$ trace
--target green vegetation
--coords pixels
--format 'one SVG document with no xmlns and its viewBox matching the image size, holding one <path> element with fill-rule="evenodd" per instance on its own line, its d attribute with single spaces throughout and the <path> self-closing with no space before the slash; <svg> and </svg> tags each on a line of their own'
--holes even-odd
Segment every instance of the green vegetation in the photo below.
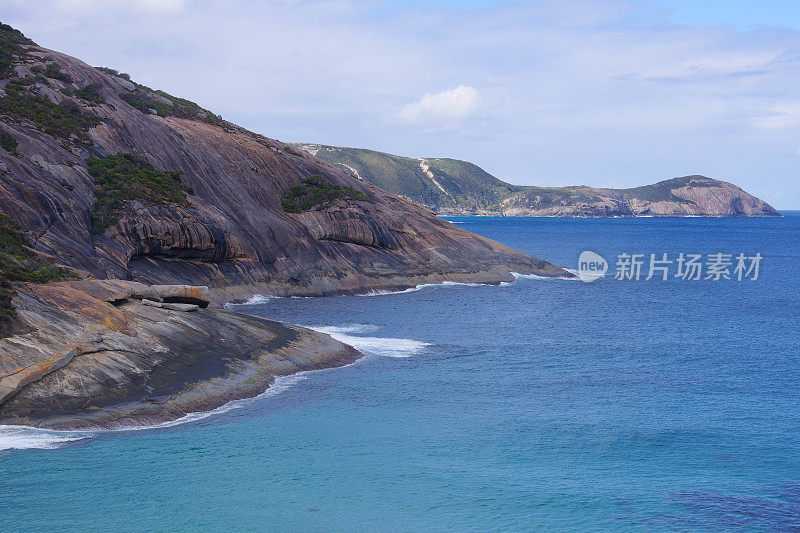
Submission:
<svg viewBox="0 0 800 533">
<path fill-rule="evenodd" d="M 427 169 L 433 175 L 433 179 L 422 170 L 421 160 L 363 149 L 322 146 L 316 154 L 318 158 L 339 165 L 349 173 L 356 171 L 361 178 L 387 191 L 404 196 L 418 203 L 434 208 L 462 208 L 470 210 L 498 210 L 500 201 L 523 188 L 503 182 L 472 163 L 453 159 L 442 158 L 426 159 Z"/>
<path fill-rule="evenodd" d="M 283 210 L 290 213 L 299 213 L 311 210 L 320 210 L 331 206 L 338 200 L 364 201 L 373 203 L 372 199 L 365 194 L 350 187 L 332 184 L 320 175 L 315 174 L 303 179 L 302 184 L 293 187 L 280 199 Z"/>
<path fill-rule="evenodd" d="M 51 79 L 56 79 L 70 84 L 73 81 L 70 75 L 62 71 L 60 66 L 55 62 L 50 62 L 44 67 L 37 65 L 31 68 L 31 72 L 42 75 Z"/>
<path fill-rule="evenodd" d="M 88 103 L 98 104 L 102 104 L 104 101 L 99 92 L 101 88 L 101 84 L 97 83 L 91 83 L 86 86 L 74 92 L 74 96 L 75 96 Z"/>
<path fill-rule="evenodd" d="M 166 172 L 157 170 L 142 157 L 127 152 L 100 158 L 87 158 L 88 170 L 98 187 L 96 191 L 97 203 L 92 214 L 92 231 L 96 234 L 102 233 L 109 227 L 119 221 L 126 203 L 135 200 L 158 204 L 170 203 L 188 205 L 186 194 L 188 188 L 183 188 L 180 182 L 181 171 Z"/>
<path fill-rule="evenodd" d="M 159 116 L 165 117 L 170 116 L 202 121 L 211 124 L 222 124 L 222 118 L 191 101 L 171 95 L 163 91 L 151 89 L 136 83 L 136 89 L 132 92 L 120 93 L 118 96 L 129 104 L 143 113 L 148 114 L 153 110 Z"/>
<path fill-rule="evenodd" d="M 296 150 L 292 147 L 289 145 L 284 145 L 282 148 L 283 152 L 288 153 L 288 154 L 300 157 L 305 157 L 305 153 L 301 150 Z"/>
<path fill-rule="evenodd" d="M 0 78 L 6 78 L 12 73 L 11 66 L 15 57 L 24 56 L 24 51 L 21 45 L 35 45 L 35 43 L 26 37 L 19 31 L 8 25 L 0 23 Z"/>
<path fill-rule="evenodd" d="M 4 130 L 0 130 L 0 147 L 7 152 L 12 152 L 17 148 L 18 143 L 15 137 L 10 133 Z"/>
<path fill-rule="evenodd" d="M 569 205 L 574 202 L 591 202 L 597 199 L 596 194 L 588 194 L 584 188 L 579 186 L 553 187 L 524 186 L 521 193 L 534 208 L 545 208 L 565 205 Z"/>
<path fill-rule="evenodd" d="M 51 265 L 42 259 L 28 247 L 27 240 L 19 225 L 6 215 L 0 212 L 0 332 L 4 331 L 7 323 L 17 315 L 11 302 L 15 294 L 11 282 L 29 282 L 42 283 L 59 279 L 78 278 L 76 274 L 68 269 Z"/>
<path fill-rule="evenodd" d="M 55 137 L 67 138 L 72 134 L 80 134 L 100 123 L 98 117 L 92 113 L 84 110 L 73 100 L 65 100 L 58 105 L 49 100 L 29 92 L 29 88 L 32 82 L 31 78 L 23 78 L 9 81 L 5 88 L 6 96 L 0 99 L 0 113 L 19 119 L 27 119 L 33 122 L 39 130 Z"/>
<path fill-rule="evenodd" d="M 696 186 L 711 186 L 713 183 L 702 183 L 696 180 L 709 180 L 703 176 L 693 175 L 665 180 L 654 184 L 627 189 L 620 189 L 620 191 L 632 197 L 653 202 L 666 201 L 688 204 L 695 203 L 679 197 L 672 193 L 673 189 L 685 187 L 691 182 L 695 182 Z"/>
<path fill-rule="evenodd" d="M 121 73 L 114 69 L 106 67 L 101 67 L 99 66 L 94 68 L 108 75 L 114 76 L 120 78 L 130 81 L 130 76 L 126 73 Z"/>
<path fill-rule="evenodd" d="M 132 81 L 129 75 L 107 67 L 94 67 L 98 70 L 108 75 L 124 79 L 133 83 L 135 87 L 132 91 L 119 93 L 118 97 L 143 113 L 150 114 L 153 110 L 158 116 L 165 117 L 172 116 L 204 122 L 217 125 L 222 124 L 222 117 L 217 115 L 193 102 L 170 94 L 160 90 L 154 90 L 146 86 Z"/>
</svg>

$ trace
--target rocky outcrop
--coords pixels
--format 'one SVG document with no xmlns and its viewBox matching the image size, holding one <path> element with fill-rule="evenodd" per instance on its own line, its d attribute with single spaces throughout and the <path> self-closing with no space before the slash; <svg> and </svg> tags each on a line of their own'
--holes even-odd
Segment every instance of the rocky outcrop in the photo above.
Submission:
<svg viewBox="0 0 800 533">
<path fill-rule="evenodd" d="M 205 113 L 197 116 L 162 116 L 138 109 L 128 102 L 144 89 L 121 77 L 93 68 L 74 58 L 36 46 L 24 46 L 27 55 L 14 62 L 14 80 L 33 80 L 37 66 L 54 61 L 69 80 L 47 78 L 46 83 L 34 82 L 25 90 L 60 105 L 72 99 L 67 108 L 98 117 L 98 124 L 66 139 L 53 137 L 28 120 L 13 115 L 0 116 L 0 127 L 18 142 L 14 151 L 0 150 L 0 209 L 31 231 L 36 249 L 94 278 L 119 278 L 151 284 L 207 284 L 218 301 L 246 286 L 253 292 L 301 295 L 319 295 L 368 291 L 374 288 L 399 288 L 427 277 L 427 282 L 467 276 L 479 281 L 498 282 L 510 279 L 509 271 L 566 276 L 561 269 L 468 232 L 442 220 L 428 210 L 357 179 L 347 172 L 282 143 L 247 131 Z M 91 214 L 97 203 L 97 186 L 87 170 L 86 157 L 131 152 L 151 163 L 156 169 L 177 174 L 188 193 L 185 204 L 128 201 L 118 220 L 100 234 L 92 234 Z M 281 206 L 281 196 L 311 174 L 366 195 L 371 201 L 344 199 L 305 213 L 286 213 Z M 150 93 L 156 107 L 172 101 L 161 94 Z M 92 86 L 93 100 L 80 99 L 79 90 Z"/>
<path fill-rule="evenodd" d="M 441 158 L 414 159 L 369 150 L 310 144 L 297 144 L 296 146 L 351 173 L 357 177 L 429 208 L 441 215 L 488 215 L 573 217 L 684 216 L 781 216 L 770 205 L 730 183 L 701 176 L 689 176 L 667 180 L 651 185 L 629 189 L 594 188 L 586 186 L 552 187 L 523 186 L 513 185 L 500 180 L 473 164 L 463 161 Z"/>
<path fill-rule="evenodd" d="M 87 429 L 129 427 L 177 419 L 187 413 L 211 410 L 232 400 L 255 396 L 267 388 L 276 377 L 300 371 L 346 364 L 361 356 L 358 352 L 321 333 L 216 309 L 202 309 L 195 304 L 154 302 L 161 307 L 146 305 L 135 297 L 146 293 L 201 297 L 203 288 L 177 290 L 173 287 L 151 287 L 115 281 L 82 281 L 20 286 L 17 298 L 18 314 L 36 329 L 30 333 L 0 339 L 0 424 L 21 424 L 52 428 Z"/>
<path fill-rule="evenodd" d="M 187 101 L 136 84 L 108 69 L 95 69 L 74 58 L 24 42 L 16 47 L 11 67 L 0 72 L 0 171 L 0 209 L 26 230 L 34 251 L 79 273 L 83 279 L 38 285 L 17 283 L 13 304 L 18 314 L 0 339 L 0 424 L 24 424 L 54 428 L 121 427 L 173 420 L 187 413 L 212 409 L 232 400 L 258 395 L 279 375 L 349 363 L 361 354 L 323 334 L 217 309 L 222 302 L 259 293 L 283 295 L 321 295 L 365 292 L 375 288 L 401 289 L 424 283 L 451 280 L 495 283 L 512 279 L 510 271 L 548 276 L 571 276 L 563 269 L 464 230 L 436 217 L 431 211 L 360 180 L 348 173 L 280 142 L 244 130 Z M 313 177 L 317 186 L 348 193 L 291 213 L 283 209 L 282 196 Z"/>
<path fill-rule="evenodd" d="M 582 186 L 555 189 L 537 188 L 511 196 L 502 202 L 503 215 L 512 216 L 679 216 L 752 217 L 780 216 L 779 212 L 768 204 L 730 183 L 701 176 L 686 176 L 631 189 L 599 189 Z"/>
</svg>

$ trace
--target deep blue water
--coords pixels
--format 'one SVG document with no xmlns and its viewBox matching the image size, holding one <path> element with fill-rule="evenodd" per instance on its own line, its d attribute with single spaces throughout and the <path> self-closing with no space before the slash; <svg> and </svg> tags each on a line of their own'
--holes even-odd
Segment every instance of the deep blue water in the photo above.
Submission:
<svg viewBox="0 0 800 533">
<path fill-rule="evenodd" d="M 101 434 L 57 445 L 66 436 L 0 433 L 0 447 L 23 442 L 56 448 L 0 450 L 0 530 L 274 530 L 331 531 L 596 529 L 641 531 L 730 530 L 786 530 L 800 527 L 800 279 L 800 215 L 776 219 L 572 219 L 452 218 L 465 228 L 556 263 L 574 267 L 581 250 L 596 250 L 613 264 L 619 253 L 760 253 L 764 256 L 758 281 L 581 281 L 521 279 L 507 286 L 440 286 L 387 296 L 272 300 L 238 309 L 293 323 L 325 328 L 373 353 L 350 367 L 314 373 L 282 383 L 284 390 L 227 412 L 171 428 Z"/>
</svg>

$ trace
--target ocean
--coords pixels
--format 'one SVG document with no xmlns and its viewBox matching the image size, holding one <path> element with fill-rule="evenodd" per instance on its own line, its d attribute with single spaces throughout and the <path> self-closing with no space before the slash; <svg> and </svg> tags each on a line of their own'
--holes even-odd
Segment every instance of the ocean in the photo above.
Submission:
<svg viewBox="0 0 800 533">
<path fill-rule="evenodd" d="M 0 428 L 0 531 L 238 530 L 347 531 L 465 531 L 582 530 L 653 531 L 792 530 L 800 527 L 800 212 L 781 218 L 750 219 L 658 218 L 619 219 L 449 218 L 455 224 L 560 265 L 576 268 L 580 252 L 592 250 L 608 261 L 607 277 L 594 282 L 523 277 L 502 286 L 434 285 L 397 294 L 322 298 L 256 298 L 234 309 L 325 331 L 369 354 L 348 367 L 289 376 L 260 397 L 160 428 L 87 434 Z M 714 254 L 731 254 L 727 280 L 675 278 L 680 254 L 700 254 L 707 270 Z M 613 279 L 625 255 L 642 254 L 641 279 Z M 647 281 L 650 253 L 672 261 L 665 282 L 660 271 Z M 761 257 L 757 279 L 754 270 L 736 272 L 738 254 Z"/>
</svg>

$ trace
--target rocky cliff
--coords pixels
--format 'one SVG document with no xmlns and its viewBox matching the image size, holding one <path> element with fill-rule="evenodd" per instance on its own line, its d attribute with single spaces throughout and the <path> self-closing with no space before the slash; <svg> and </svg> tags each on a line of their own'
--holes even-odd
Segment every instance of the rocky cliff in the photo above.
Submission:
<svg viewBox="0 0 800 533">
<path fill-rule="evenodd" d="M 506 183 L 473 164 L 463 161 L 440 158 L 413 159 L 369 150 L 302 143 L 295 145 L 319 158 L 336 165 L 354 176 L 427 207 L 442 215 L 556 216 L 562 217 L 589 216 L 779 216 L 778 212 L 768 204 L 730 183 L 701 176 L 687 176 L 663 181 L 650 185 L 627 189 L 594 188 L 585 186 L 551 187 L 521 186 Z"/>
<path fill-rule="evenodd" d="M 140 85 L 110 68 L 94 68 L 72 57 L 37 46 L 14 29 L 0 23 L 0 423 L 59 428 L 121 427 L 166 421 L 261 393 L 277 376 L 349 363 L 362 354 L 322 334 L 217 309 L 223 301 L 264 293 L 283 295 L 321 295 L 364 292 L 374 288 L 397 289 L 443 280 L 497 282 L 512 279 L 511 271 L 549 276 L 571 276 L 563 269 L 473 234 L 436 217 L 431 211 L 355 178 L 350 173 L 281 142 L 242 129 L 190 101 Z"/>
<path fill-rule="evenodd" d="M 131 279 L 151 283 L 200 283 L 235 296 L 256 292 L 316 295 L 365 291 L 374 287 L 405 287 L 425 281 L 456 279 L 499 281 L 509 278 L 509 270 L 559 276 L 561 269 L 449 224 L 426 209 L 355 178 L 343 170 L 278 141 L 245 131 L 187 100 L 139 85 L 113 70 L 95 68 L 69 56 L 34 45 L 6 26 L 2 30 L 11 47 L 11 60 L 0 81 L 0 129 L 5 141 L 0 152 L 0 209 L 30 232 L 34 249 L 91 277 Z M 347 191 L 300 212 L 286 212 L 280 200 L 310 176 L 318 176 L 329 190 Z M 87 160 L 107 158 L 129 153 L 153 168 L 138 167 L 129 174 L 91 175 Z M 170 178 L 179 184 L 180 190 L 169 189 Z"/>
</svg>

